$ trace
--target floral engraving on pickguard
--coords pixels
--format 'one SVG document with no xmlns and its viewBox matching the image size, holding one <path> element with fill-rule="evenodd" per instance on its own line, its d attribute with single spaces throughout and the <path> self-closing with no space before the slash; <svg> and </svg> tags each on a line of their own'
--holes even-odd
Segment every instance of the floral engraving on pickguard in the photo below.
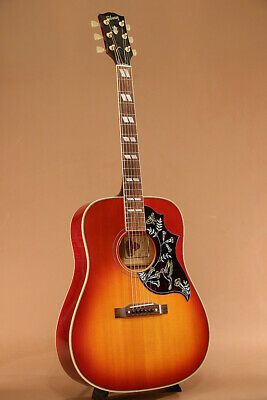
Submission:
<svg viewBox="0 0 267 400">
<path fill-rule="evenodd" d="M 148 270 L 139 273 L 139 276 L 144 285 L 150 290 L 158 294 L 166 294 L 176 292 L 182 294 L 188 302 L 190 295 L 190 285 L 184 271 L 183 270 L 176 257 L 176 251 L 175 253 L 176 244 L 180 237 L 170 233 L 164 226 L 163 215 L 158 214 L 150 208 L 146 206 L 145 208 L 146 214 L 146 231 L 153 240 L 156 247 L 157 256 L 154 262 Z"/>
</svg>

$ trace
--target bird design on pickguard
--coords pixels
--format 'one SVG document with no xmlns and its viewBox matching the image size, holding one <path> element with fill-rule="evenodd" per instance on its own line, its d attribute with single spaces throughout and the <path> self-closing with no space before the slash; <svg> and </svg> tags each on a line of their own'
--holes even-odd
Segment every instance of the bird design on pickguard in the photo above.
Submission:
<svg viewBox="0 0 267 400">
<path fill-rule="evenodd" d="M 185 297 L 188 302 L 190 295 L 190 285 L 187 277 L 176 257 L 176 244 L 180 237 L 169 232 L 165 227 L 163 215 L 157 214 L 154 210 L 147 206 L 145 206 L 146 226 L 146 231 L 153 241 L 156 248 L 156 256 L 155 260 L 149 269 L 139 273 L 139 276 L 144 285 L 151 291 L 158 294 L 180 293 Z"/>
</svg>

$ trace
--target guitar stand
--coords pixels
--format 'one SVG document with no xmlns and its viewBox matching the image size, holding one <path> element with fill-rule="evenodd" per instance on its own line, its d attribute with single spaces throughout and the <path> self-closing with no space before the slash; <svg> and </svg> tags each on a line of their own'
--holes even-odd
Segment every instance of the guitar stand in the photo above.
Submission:
<svg viewBox="0 0 267 400">
<path fill-rule="evenodd" d="M 103 400 L 107 399 L 109 393 L 110 392 L 106 391 L 96 388 L 95 387 L 93 391 L 92 398 L 94 400 Z"/>
<path fill-rule="evenodd" d="M 92 398 L 94 400 L 105 400 L 108 398 L 109 392 L 96 388 L 95 387 L 93 391 Z M 169 392 L 182 392 L 182 389 L 179 384 L 176 384 L 176 385 L 165 388 L 164 391 Z"/>
</svg>

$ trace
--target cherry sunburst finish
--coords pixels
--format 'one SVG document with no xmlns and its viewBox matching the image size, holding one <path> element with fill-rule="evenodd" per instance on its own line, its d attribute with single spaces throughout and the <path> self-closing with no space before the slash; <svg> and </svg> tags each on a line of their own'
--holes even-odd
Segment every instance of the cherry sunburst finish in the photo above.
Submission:
<svg viewBox="0 0 267 400">
<path fill-rule="evenodd" d="M 175 385 L 193 374 L 203 362 L 208 348 L 209 334 L 207 318 L 200 299 L 186 270 L 183 257 L 183 244 L 184 232 L 182 216 L 176 205 L 167 199 L 143 196 L 131 66 L 130 61 L 133 54 L 128 36 L 124 17 L 109 12 L 98 16 L 107 52 L 116 63 L 123 181 L 121 195 L 98 200 L 79 209 L 72 219 L 71 233 L 75 262 L 74 276 L 59 317 L 56 336 L 58 356 L 64 369 L 73 379 L 108 391 L 129 392 L 161 388 Z"/>
</svg>

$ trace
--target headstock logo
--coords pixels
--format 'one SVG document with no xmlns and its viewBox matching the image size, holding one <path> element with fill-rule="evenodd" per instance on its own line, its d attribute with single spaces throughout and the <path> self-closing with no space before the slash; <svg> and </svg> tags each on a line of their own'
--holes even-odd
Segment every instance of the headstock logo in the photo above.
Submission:
<svg viewBox="0 0 267 400">
<path fill-rule="evenodd" d="M 110 16 L 108 16 L 106 17 L 110 20 L 120 19 L 119 18 L 118 16 L 112 16 L 114 17 Z"/>
</svg>

